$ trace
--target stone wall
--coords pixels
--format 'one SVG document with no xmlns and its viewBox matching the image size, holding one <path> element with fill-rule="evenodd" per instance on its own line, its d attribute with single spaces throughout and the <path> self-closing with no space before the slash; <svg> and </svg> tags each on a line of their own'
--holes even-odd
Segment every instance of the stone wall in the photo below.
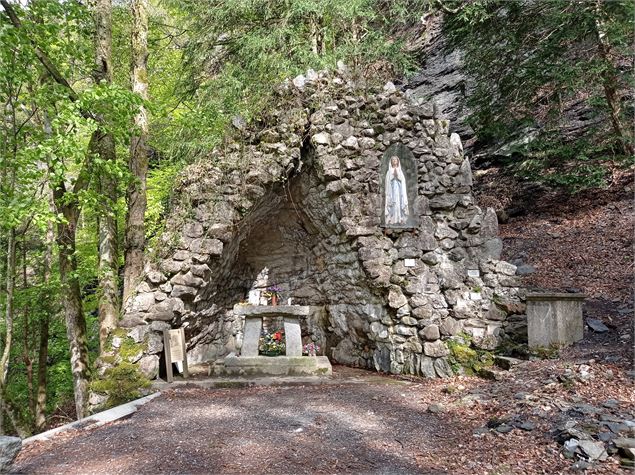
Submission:
<svg viewBox="0 0 635 475">
<path fill-rule="evenodd" d="M 344 68 L 336 73 L 310 71 L 281 87 L 268 114 L 250 128 L 240 125 L 210 157 L 186 168 L 179 178 L 162 241 L 146 267 L 145 278 L 128 304 L 120 326 L 148 344 L 138 364 L 149 377 L 156 377 L 160 351 L 156 331 L 169 327 L 186 327 L 189 363 L 213 360 L 240 350 L 243 320 L 232 311 L 254 286 L 263 285 L 263 269 L 267 269 L 267 283 L 282 286 L 285 300 L 311 306 L 312 312 L 303 324 L 305 336 L 321 343 L 327 355 L 338 362 L 397 373 L 447 377 L 451 372 L 445 340 L 465 331 L 480 347 L 493 348 L 505 334 L 507 315 L 524 313 L 513 265 L 499 260 L 502 246 L 494 210 L 480 210 L 471 195 L 472 175 L 458 134 L 449 134 L 449 121 L 435 118 L 432 105 L 411 102 L 390 83 L 377 90 L 352 79 Z M 417 225 L 408 229 L 382 228 L 381 160 L 390 145 L 403 145 L 413 154 L 418 171 L 416 199 L 411 203 Z M 414 267 L 405 267 L 405 259 L 414 259 Z"/>
</svg>

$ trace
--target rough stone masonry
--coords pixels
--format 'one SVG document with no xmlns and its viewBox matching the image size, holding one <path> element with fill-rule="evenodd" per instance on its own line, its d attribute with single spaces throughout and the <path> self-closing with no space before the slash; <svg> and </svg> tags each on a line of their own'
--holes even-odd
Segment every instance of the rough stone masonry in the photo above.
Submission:
<svg viewBox="0 0 635 475">
<path fill-rule="evenodd" d="M 472 173 L 458 134 L 449 134 L 449 122 L 435 118 L 434 106 L 413 101 L 389 83 L 378 89 L 353 79 L 344 67 L 334 73 L 310 71 L 280 86 L 266 115 L 248 127 L 239 119 L 221 146 L 179 174 L 161 242 L 148 258 L 144 281 L 137 286 L 136 295 L 128 303 L 120 326 L 143 350 L 130 359 L 151 379 L 157 376 L 162 345 L 160 330 L 185 326 L 189 364 L 213 361 L 233 352 L 240 353 L 244 317 L 234 314 L 233 305 L 245 301 L 249 290 L 266 275 L 267 282 L 283 288 L 283 299 L 292 298 L 294 304 L 310 306 L 310 315 L 301 320 L 306 341 L 316 341 L 334 362 L 391 372 L 440 377 L 451 376 L 446 340 L 462 333 L 470 334 L 475 345 L 492 350 L 512 327 L 523 321 L 524 306 L 513 265 L 500 260 L 502 244 L 494 211 L 479 209 L 472 195 Z M 382 227 L 383 198 L 381 166 L 389 147 L 404 147 L 414 158 L 417 185 L 411 205 L 415 225 L 398 230 Z M 114 363 L 123 358 L 113 347 Z"/>
</svg>

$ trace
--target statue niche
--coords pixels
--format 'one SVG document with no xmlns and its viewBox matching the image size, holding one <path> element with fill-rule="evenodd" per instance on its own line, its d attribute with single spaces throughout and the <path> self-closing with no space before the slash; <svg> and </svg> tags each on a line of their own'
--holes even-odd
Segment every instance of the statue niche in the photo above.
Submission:
<svg viewBox="0 0 635 475">
<path fill-rule="evenodd" d="M 381 186 L 383 191 L 382 212 L 382 226 L 388 228 L 413 228 L 417 226 L 413 207 L 417 192 L 417 171 L 413 154 L 404 144 L 394 144 L 389 147 L 384 154 L 381 164 L 380 177 Z"/>
</svg>

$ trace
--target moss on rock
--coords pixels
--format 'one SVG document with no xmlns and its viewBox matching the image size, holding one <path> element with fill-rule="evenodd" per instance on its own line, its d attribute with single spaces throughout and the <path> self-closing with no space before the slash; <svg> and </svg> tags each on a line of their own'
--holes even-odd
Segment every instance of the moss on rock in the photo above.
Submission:
<svg viewBox="0 0 635 475">
<path fill-rule="evenodd" d="M 141 396 L 141 390 L 149 388 L 151 385 L 150 381 L 139 371 L 137 365 L 127 362 L 123 362 L 117 366 L 107 369 L 101 378 L 91 383 L 91 390 L 97 393 L 106 395 L 108 398 L 105 405 L 107 407 L 113 407 L 138 398 Z"/>
</svg>

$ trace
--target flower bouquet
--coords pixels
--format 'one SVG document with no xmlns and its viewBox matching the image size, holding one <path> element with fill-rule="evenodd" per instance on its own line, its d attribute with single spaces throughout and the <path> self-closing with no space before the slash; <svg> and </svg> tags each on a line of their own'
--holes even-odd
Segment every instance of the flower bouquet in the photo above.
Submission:
<svg viewBox="0 0 635 475">
<path fill-rule="evenodd" d="M 263 329 L 259 342 L 259 351 L 262 355 L 269 356 L 277 356 L 286 354 L 286 343 L 284 330 L 282 329 L 274 332 L 265 332 Z"/>
<path fill-rule="evenodd" d="M 303 355 L 312 356 L 317 356 L 317 354 L 320 350 L 320 346 L 317 344 L 312 342 L 303 346 Z"/>
<path fill-rule="evenodd" d="M 273 286 L 268 287 L 263 294 L 269 301 L 273 307 L 274 306 L 277 305 L 279 298 L 280 300 L 281 294 L 281 288 L 276 285 L 271 285 Z"/>
</svg>

